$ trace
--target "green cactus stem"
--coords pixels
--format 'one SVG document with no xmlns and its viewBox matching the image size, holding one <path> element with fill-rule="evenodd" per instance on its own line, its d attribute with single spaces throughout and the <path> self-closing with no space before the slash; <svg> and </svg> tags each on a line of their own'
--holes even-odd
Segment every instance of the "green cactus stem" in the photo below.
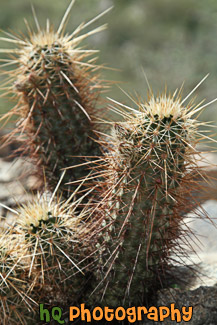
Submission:
<svg viewBox="0 0 217 325">
<path fill-rule="evenodd" d="M 118 111 L 124 118 L 124 122 L 114 123 L 112 138 L 109 151 L 105 156 L 105 163 L 109 176 L 106 182 L 108 189 L 104 196 L 104 202 L 107 202 L 107 207 L 102 207 L 103 221 L 98 236 L 101 247 L 99 260 L 101 265 L 96 272 L 97 283 L 90 297 L 90 304 L 96 304 L 100 302 L 104 305 L 113 307 L 142 305 L 146 299 L 150 299 L 152 293 L 164 285 L 164 277 L 168 270 L 172 259 L 171 254 L 180 256 L 188 254 L 177 243 L 179 239 L 185 240 L 187 233 L 183 233 L 180 226 L 183 221 L 184 213 L 186 204 L 190 205 L 195 199 L 191 194 L 193 189 L 199 191 L 199 185 L 195 184 L 195 175 L 199 175 L 200 169 L 194 160 L 195 146 L 199 141 L 200 134 L 197 128 L 200 123 L 193 119 L 192 115 L 200 111 L 204 106 L 199 107 L 192 104 L 184 106 L 179 94 L 169 95 L 164 94 L 155 98 L 152 93 L 146 103 L 138 102 L 138 110 L 113 101 L 112 109 Z"/>
<path fill-rule="evenodd" d="M 88 161 L 94 160 L 101 153 L 94 131 L 100 129 L 95 123 L 103 111 L 99 108 L 98 96 L 103 86 L 97 71 L 101 68 L 95 64 L 95 59 L 88 57 L 97 51 L 86 50 L 79 46 L 80 42 L 89 36 L 103 30 L 105 25 L 79 36 L 78 35 L 89 23 L 80 25 L 73 33 L 64 35 L 65 24 L 74 1 L 72 1 L 63 18 L 57 31 L 55 31 L 48 21 L 46 29 L 41 29 L 36 17 L 37 32 L 32 32 L 27 24 L 29 31 L 29 37 L 0 38 L 3 40 L 17 44 L 20 48 L 13 50 L 0 50 L 4 53 L 12 53 L 14 57 L 13 62 L 18 67 L 9 71 L 10 81 L 15 84 L 7 90 L 16 96 L 18 104 L 5 117 L 12 115 L 18 115 L 17 128 L 5 139 L 8 141 L 19 134 L 23 142 L 22 152 L 28 154 L 37 165 L 39 179 L 43 182 L 45 176 L 51 191 L 55 188 L 64 168 L 79 165 L 79 167 L 70 169 L 66 173 L 61 186 L 64 197 L 68 197 L 75 188 L 74 184 L 69 186 L 63 185 L 85 178 L 89 175 Z M 101 14 L 90 22 L 102 16 Z"/>
</svg>

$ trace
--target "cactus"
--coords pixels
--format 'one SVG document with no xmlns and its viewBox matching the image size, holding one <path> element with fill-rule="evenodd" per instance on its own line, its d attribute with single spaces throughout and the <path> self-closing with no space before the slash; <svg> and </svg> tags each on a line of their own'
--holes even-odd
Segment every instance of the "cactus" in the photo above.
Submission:
<svg viewBox="0 0 217 325">
<path fill-rule="evenodd" d="M 165 284 L 165 275 L 169 269 L 172 257 L 171 253 L 180 257 L 187 254 L 178 243 L 179 238 L 185 241 L 188 232 L 183 233 L 180 226 L 183 222 L 185 206 L 195 206 L 196 196 L 191 195 L 193 191 L 200 191 L 199 185 L 194 180 L 201 172 L 194 159 L 196 151 L 195 146 L 201 137 L 197 128 L 200 123 L 193 119 L 192 115 L 202 110 L 205 105 L 200 107 L 191 103 L 186 106 L 183 105 L 185 100 L 181 100 L 180 93 L 172 95 L 163 94 L 155 98 L 152 92 L 146 102 L 138 102 L 138 110 L 129 107 L 115 101 L 112 108 L 124 117 L 124 122 L 114 123 L 111 143 L 107 145 L 110 149 L 105 155 L 105 163 L 103 167 L 108 172 L 107 189 L 103 195 L 102 214 L 102 224 L 98 231 L 97 241 L 101 246 L 99 261 L 96 272 L 96 286 L 89 298 L 90 306 L 100 302 L 104 305 L 113 307 L 142 305 L 145 299 L 149 300 L 153 292 Z"/>
<path fill-rule="evenodd" d="M 34 282 L 34 299 L 37 301 L 41 300 L 49 302 L 49 304 L 56 303 L 63 305 L 67 305 L 67 299 L 76 301 L 82 293 L 82 285 L 85 281 L 88 273 L 88 266 L 87 249 L 81 249 L 83 240 L 82 240 L 79 229 L 82 227 L 83 219 L 89 212 L 86 206 L 77 216 L 75 211 L 78 203 L 61 202 L 59 199 L 49 198 L 45 193 L 42 197 L 41 195 L 19 208 L 18 217 L 13 230 L 18 234 L 24 238 L 23 246 L 26 253 L 22 260 L 22 262 L 28 272 L 28 277 L 32 278 Z M 73 277 L 73 273 L 77 273 L 76 277 Z"/>
<path fill-rule="evenodd" d="M 77 205 L 81 202 L 77 201 L 70 202 L 73 196 L 65 202 L 55 197 L 56 193 L 54 191 L 51 197 L 49 193 L 39 194 L 30 201 L 24 204 L 14 211 L 17 216 L 14 224 L 10 225 L 8 229 L 2 232 L 3 241 L 1 247 L 1 278 L 0 289 L 2 293 L 1 299 L 5 319 L 9 321 L 12 316 L 17 321 L 18 317 L 26 324 L 24 320 L 36 321 L 38 317 L 38 303 L 42 302 L 49 308 L 55 305 L 64 308 L 71 304 L 75 304 L 82 300 L 82 297 L 88 287 L 88 280 L 94 259 L 90 257 L 90 253 L 94 251 L 93 247 L 85 245 L 85 238 L 83 238 L 85 226 L 84 218 L 91 213 L 88 206 L 77 212 Z M 17 317 L 13 316 L 15 310 Z M 14 288 L 17 281 L 17 289 Z M 11 313 L 5 312 L 11 309 Z M 5 268 L 4 259 L 7 263 Z M 12 283 L 10 287 L 7 282 Z M 7 248 L 6 254 L 4 246 Z M 10 306 L 6 305 L 8 301 Z"/>
<path fill-rule="evenodd" d="M 90 173 L 86 163 L 100 154 L 99 144 L 93 139 L 96 138 L 94 131 L 99 129 L 96 124 L 97 118 L 103 113 L 96 105 L 102 85 L 97 71 L 101 68 L 95 64 L 95 59 L 88 59 L 88 57 L 98 51 L 85 50 L 79 46 L 80 42 L 89 36 L 103 30 L 105 25 L 79 36 L 77 35 L 87 26 L 108 11 L 109 9 L 86 24 L 82 24 L 73 32 L 69 35 L 64 33 L 66 22 L 74 1 L 72 1 L 63 18 L 57 31 L 54 31 L 48 20 L 46 30 L 40 28 L 37 18 L 34 14 L 38 32 L 32 32 L 28 24 L 29 37 L 18 37 L 13 35 L 9 38 L 1 38 L 1 40 L 17 44 L 20 48 L 12 50 L 0 50 L 4 53 L 12 53 L 14 57 L 11 63 L 10 58 L 6 64 L 14 64 L 18 67 L 9 71 L 10 83 L 14 81 L 14 87 L 10 87 L 6 90 L 16 96 L 18 104 L 5 116 L 18 115 L 17 128 L 6 138 L 6 142 L 19 134 L 23 143 L 21 151 L 31 157 L 38 167 L 38 175 L 42 182 L 45 176 L 51 191 L 53 191 L 62 173 L 62 169 L 71 166 L 79 165 L 79 167 L 70 169 L 65 175 L 63 184 L 70 183 L 86 177 Z M 75 188 L 72 184 L 71 186 L 62 186 L 61 190 L 66 199 Z"/>
</svg>

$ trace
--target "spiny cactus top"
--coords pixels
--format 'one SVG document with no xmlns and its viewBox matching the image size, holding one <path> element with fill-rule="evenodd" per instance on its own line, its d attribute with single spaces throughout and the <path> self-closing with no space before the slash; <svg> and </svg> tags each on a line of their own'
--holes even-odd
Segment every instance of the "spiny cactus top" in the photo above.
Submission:
<svg viewBox="0 0 217 325">
<path fill-rule="evenodd" d="M 105 305 L 116 307 L 121 305 L 130 306 L 141 305 L 150 293 L 164 284 L 164 276 L 170 264 L 171 254 L 179 256 L 186 253 L 177 243 L 182 234 L 184 241 L 187 235 L 181 233 L 180 224 L 183 219 L 186 204 L 193 207 L 196 199 L 192 194 L 194 188 L 199 189 L 195 181 L 195 173 L 201 172 L 194 159 L 195 146 L 201 137 L 197 127 L 199 123 L 191 117 L 205 106 L 184 105 L 184 101 L 176 93 L 172 95 L 162 95 L 156 98 L 152 93 L 147 102 L 138 102 L 138 110 L 113 101 L 112 109 L 123 115 L 125 122 L 114 123 L 111 140 L 110 151 L 106 153 L 105 164 L 108 174 L 107 183 L 108 189 L 104 194 L 104 202 L 108 202 L 107 208 L 103 207 L 103 229 L 99 229 L 99 238 L 101 238 L 101 246 L 100 255 L 101 271 L 96 272 L 97 282 L 94 290 L 90 297 L 92 305 L 100 301 Z"/>
<path fill-rule="evenodd" d="M 46 193 L 42 195 L 38 194 L 34 199 L 14 210 L 16 217 L 15 222 L 6 229 L 0 232 L 0 312 L 4 319 L 8 322 L 11 318 L 17 321 L 29 318 L 34 322 L 37 317 L 38 307 L 38 303 L 42 301 L 47 306 L 53 305 L 64 306 L 77 302 L 85 292 L 85 288 L 87 284 L 87 277 L 89 272 L 90 254 L 90 247 L 85 247 L 84 242 L 82 224 L 85 224 L 83 218 L 90 214 L 87 206 L 81 210 L 78 216 L 77 209 L 78 202 L 61 201 L 61 199 Z M 25 304 L 21 303 L 24 298 Z"/>
<path fill-rule="evenodd" d="M 17 127 L 11 135 L 21 134 L 23 144 L 23 150 L 36 160 L 38 171 L 43 180 L 43 172 L 52 191 L 59 179 L 62 172 L 61 169 L 71 166 L 80 165 L 79 167 L 71 169 L 65 174 L 63 184 L 75 181 L 88 176 L 89 170 L 85 162 L 100 154 L 99 144 L 92 139 L 96 137 L 93 130 L 97 130 L 96 121 L 102 111 L 95 106 L 102 85 L 97 72 L 100 67 L 95 65 L 95 60 L 87 58 L 96 51 L 86 50 L 79 46 L 80 42 L 87 37 L 104 29 L 104 25 L 82 35 L 78 36 L 81 31 L 103 14 L 101 14 L 89 23 L 81 24 L 72 34 L 64 34 L 65 24 L 74 1 L 72 1 L 63 18 L 57 31 L 55 31 L 48 21 L 45 29 L 41 29 L 35 15 L 37 31 L 33 32 L 27 23 L 29 37 L 20 37 L 13 35 L 9 38 L 1 38 L 1 40 L 17 44 L 19 48 L 12 50 L 0 50 L 4 53 L 12 53 L 12 59 L 8 59 L 6 65 L 10 64 L 17 65 L 16 69 L 9 71 L 10 82 L 15 84 L 7 89 L 16 95 L 18 103 L 8 115 L 14 114 L 19 116 Z M 73 186 L 64 188 L 70 191 L 74 190 Z"/>
</svg>

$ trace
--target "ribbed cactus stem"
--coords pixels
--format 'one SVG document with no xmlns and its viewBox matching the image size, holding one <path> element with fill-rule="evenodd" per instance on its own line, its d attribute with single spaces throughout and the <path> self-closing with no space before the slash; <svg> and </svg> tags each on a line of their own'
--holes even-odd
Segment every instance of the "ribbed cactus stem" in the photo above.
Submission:
<svg viewBox="0 0 217 325">
<path fill-rule="evenodd" d="M 79 47 L 79 43 L 88 36 L 103 30 L 105 25 L 85 34 L 78 36 L 86 24 L 81 24 L 74 33 L 64 35 L 65 23 L 70 12 L 69 7 L 58 29 L 55 32 L 48 22 L 46 29 L 41 30 L 36 17 L 38 32 L 32 32 L 26 37 L 14 40 L 3 39 L 9 41 L 13 41 L 19 45 L 19 49 L 11 50 L 16 57 L 13 64 L 17 64 L 17 68 L 8 72 L 15 83 L 15 87 L 11 91 L 17 96 L 18 104 L 9 114 L 14 114 L 19 116 L 17 127 L 13 132 L 14 135 L 20 134 L 23 142 L 22 150 L 27 153 L 38 166 L 38 176 L 43 181 L 45 173 L 48 187 L 53 191 L 62 173 L 62 169 L 72 166 L 79 165 L 79 167 L 70 169 L 66 173 L 61 186 L 64 196 L 68 197 L 75 188 L 74 184 L 70 186 L 63 185 L 87 177 L 90 172 L 87 166 L 87 161 L 94 160 L 100 153 L 99 144 L 93 139 L 96 138 L 94 131 L 99 129 L 96 124 L 96 120 L 102 113 L 97 102 L 100 90 L 102 87 L 98 72 L 99 68 L 95 63 L 95 59 L 88 59 L 88 57 L 97 51 L 85 50 Z"/>
<path fill-rule="evenodd" d="M 24 104 L 23 111 L 23 115 L 27 128 L 28 136 L 30 136 L 32 155 L 36 154 L 40 162 L 41 168 L 45 167 L 45 173 L 50 185 L 55 186 L 59 179 L 63 168 L 76 165 L 85 161 L 82 156 L 97 156 L 100 152 L 97 143 L 93 141 L 91 137 L 94 137 L 93 129 L 94 97 L 91 93 L 92 86 L 88 79 L 90 78 L 89 74 L 74 63 L 69 50 L 68 54 L 61 41 L 56 41 L 48 38 L 48 45 L 35 44 L 34 50 L 23 58 L 20 59 L 22 63 L 20 71 L 24 76 L 23 80 L 17 80 L 16 89 L 22 93 L 22 100 Z M 84 177 L 89 173 L 87 167 L 70 169 L 66 174 L 64 181 L 68 183 Z"/>
<path fill-rule="evenodd" d="M 180 97 L 162 95 L 156 98 L 152 95 L 148 102 L 138 104 L 139 110 L 130 109 L 123 113 L 125 121 L 114 124 L 111 149 L 107 154 L 106 160 L 109 172 L 107 197 L 110 190 L 111 196 L 107 210 L 103 209 L 105 214 L 103 225 L 105 229 L 99 233 L 104 242 L 101 254 L 101 272 L 97 273 L 99 283 L 93 293 L 91 303 L 98 302 L 101 298 L 103 304 L 115 307 L 122 305 L 128 306 L 141 305 L 147 295 L 157 288 L 161 286 L 164 281 L 164 274 L 167 270 L 169 265 L 171 250 L 181 252 L 181 248 L 177 248 L 175 243 L 180 234 L 180 222 L 183 218 L 183 207 L 186 202 L 186 194 L 192 183 L 186 184 L 186 176 L 195 169 L 192 165 L 195 141 L 197 122 L 191 119 L 194 109 L 190 105 L 186 107 L 182 105 Z"/>
</svg>

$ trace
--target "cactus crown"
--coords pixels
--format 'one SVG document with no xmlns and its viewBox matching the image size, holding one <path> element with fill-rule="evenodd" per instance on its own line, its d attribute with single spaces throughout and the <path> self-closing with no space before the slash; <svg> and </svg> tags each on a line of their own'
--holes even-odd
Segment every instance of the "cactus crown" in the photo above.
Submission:
<svg viewBox="0 0 217 325">
<path fill-rule="evenodd" d="M 175 93 L 170 97 L 165 94 L 160 96 L 156 98 L 153 95 L 148 101 L 148 102 L 142 105 L 143 109 L 143 114 L 149 115 L 153 117 L 158 116 L 160 120 L 161 119 L 172 116 L 174 119 L 180 116 L 181 115 L 183 115 L 183 111 L 186 111 L 186 109 L 181 103 L 181 99 L 179 98 L 175 98 Z"/>
</svg>

